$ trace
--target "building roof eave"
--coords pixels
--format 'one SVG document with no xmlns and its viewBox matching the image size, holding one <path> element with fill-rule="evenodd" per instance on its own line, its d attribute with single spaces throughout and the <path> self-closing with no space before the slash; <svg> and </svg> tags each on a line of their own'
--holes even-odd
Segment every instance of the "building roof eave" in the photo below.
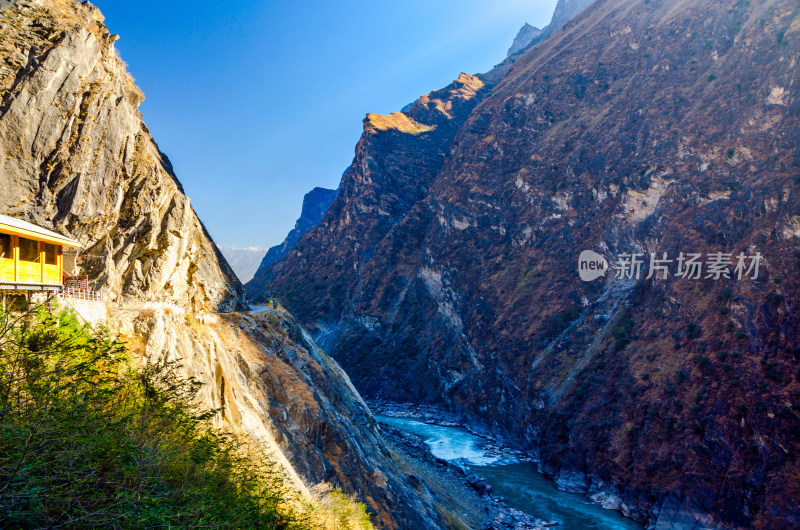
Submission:
<svg viewBox="0 0 800 530">
<path fill-rule="evenodd" d="M 0 214 L 0 232 L 29 238 L 54 244 L 72 247 L 80 247 L 80 243 L 73 239 L 54 232 L 25 221 Z"/>
</svg>

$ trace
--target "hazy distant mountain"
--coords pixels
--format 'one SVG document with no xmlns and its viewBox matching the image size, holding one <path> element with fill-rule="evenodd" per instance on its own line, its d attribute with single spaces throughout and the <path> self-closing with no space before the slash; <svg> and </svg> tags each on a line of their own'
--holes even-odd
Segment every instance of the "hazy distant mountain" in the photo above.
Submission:
<svg viewBox="0 0 800 530">
<path fill-rule="evenodd" d="M 549 24 L 542 29 L 530 25 L 526 22 L 519 31 L 507 53 L 507 58 L 517 55 L 520 55 L 531 47 L 545 40 L 569 22 L 596 0 L 559 0 L 555 7 L 554 13 Z"/>
<path fill-rule="evenodd" d="M 256 247 L 246 248 L 238 248 L 226 246 L 218 246 L 221 252 L 241 282 L 246 283 L 253 277 L 258 268 L 260 263 L 267 251 L 268 250 Z"/>
<path fill-rule="evenodd" d="M 246 279 L 240 277 L 243 283 L 251 282 L 245 287 L 259 294 L 263 293 L 265 271 L 270 265 L 286 256 L 294 247 L 301 237 L 320 222 L 337 195 L 338 191 L 320 187 L 316 187 L 304 196 L 301 213 L 294 227 L 288 234 L 282 243 L 272 247 L 267 251 L 260 263 L 256 265 L 256 270 Z"/>
<path fill-rule="evenodd" d="M 542 30 L 527 23 L 526 22 L 519 31 L 507 53 L 507 58 L 521 51 L 529 46 L 533 40 L 542 34 Z"/>
</svg>

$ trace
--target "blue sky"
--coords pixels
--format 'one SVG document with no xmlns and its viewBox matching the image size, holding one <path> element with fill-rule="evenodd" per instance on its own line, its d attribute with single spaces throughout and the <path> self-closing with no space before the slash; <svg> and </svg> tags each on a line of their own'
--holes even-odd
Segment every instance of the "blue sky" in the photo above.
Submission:
<svg viewBox="0 0 800 530">
<path fill-rule="evenodd" d="M 390 113 L 426 93 L 447 85 L 462 72 L 483 73 L 502 60 L 518 29 L 526 22 L 541 27 L 549 22 L 556 0 L 457 0 L 267 1 L 243 0 L 236 2 L 203 1 L 95 0 L 112 32 L 121 36 L 116 46 L 146 98 L 140 109 L 157 143 L 170 158 L 193 205 L 218 245 L 268 247 L 281 242 L 299 215 L 303 195 L 315 186 L 335 188 L 350 162 L 367 112 Z"/>
</svg>

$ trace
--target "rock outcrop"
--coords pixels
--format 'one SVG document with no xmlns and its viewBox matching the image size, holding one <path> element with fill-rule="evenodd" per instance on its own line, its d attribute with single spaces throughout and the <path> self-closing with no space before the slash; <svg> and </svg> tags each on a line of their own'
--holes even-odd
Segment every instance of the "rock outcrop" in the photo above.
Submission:
<svg viewBox="0 0 800 530">
<path fill-rule="evenodd" d="M 369 117 L 339 195 L 321 223 L 300 240 L 287 257 L 271 266 L 268 288 L 280 293 L 369 398 L 440 403 L 474 426 L 506 434 L 540 453 L 542 471 L 640 520 L 663 526 L 694 521 L 698 527 L 798 527 L 800 519 L 797 505 L 800 443 L 799 300 L 800 178 L 798 72 L 800 29 L 797 4 L 786 0 L 739 2 L 600 0 L 508 66 L 501 79 L 480 88 L 466 101 L 455 96 L 424 96 L 411 111 L 377 120 Z M 704 264 L 717 252 L 732 255 L 731 274 L 738 254 L 765 256 L 758 278 L 677 278 L 674 260 L 667 279 L 640 277 L 581 282 L 576 261 L 584 248 L 600 252 L 612 264 L 632 253 L 677 259 L 680 253 L 700 253 Z M 434 122 L 419 114 L 424 110 L 445 121 Z"/>
<path fill-rule="evenodd" d="M 143 98 L 114 49 L 115 36 L 104 26 L 101 13 L 89 3 L 66 0 L 21 0 L 0 5 L 0 211 L 70 235 L 82 243 L 77 263 L 95 289 L 106 293 L 109 328 L 122 336 L 141 359 L 168 357 L 181 363 L 187 373 L 203 383 L 203 406 L 222 409 L 217 420 L 229 428 L 245 432 L 268 446 L 301 491 L 322 481 L 341 488 L 366 503 L 380 528 L 436 528 L 442 526 L 440 513 L 421 497 L 391 461 L 373 417 L 341 369 L 314 345 L 291 315 L 279 311 L 259 316 L 235 313 L 246 308 L 245 292 L 194 212 L 165 155 L 159 151 L 137 108 Z"/>
<path fill-rule="evenodd" d="M 507 57 L 510 57 L 519 53 L 528 48 L 532 43 L 536 39 L 542 34 L 542 30 L 527 23 L 526 22 L 519 31 L 507 53 Z"/>
<path fill-rule="evenodd" d="M 596 0 L 558 0 L 555 7 L 553 15 L 549 24 L 541 30 L 526 23 L 519 31 L 507 53 L 506 61 L 513 62 L 517 57 L 539 43 L 544 41 L 569 22 Z"/>
</svg>

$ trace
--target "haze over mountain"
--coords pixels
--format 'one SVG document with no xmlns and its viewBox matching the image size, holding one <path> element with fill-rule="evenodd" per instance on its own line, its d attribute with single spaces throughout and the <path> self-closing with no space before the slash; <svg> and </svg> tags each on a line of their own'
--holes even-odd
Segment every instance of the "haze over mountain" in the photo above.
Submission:
<svg viewBox="0 0 800 530">
<path fill-rule="evenodd" d="M 240 282 L 244 283 L 252 279 L 267 251 L 266 249 L 256 248 L 237 248 L 226 246 L 219 246 L 219 249 L 233 270 Z"/>
<path fill-rule="evenodd" d="M 367 116 L 355 156 L 326 215 L 282 260 L 262 267 L 247 288 L 252 298 L 266 291 L 279 294 L 349 374 L 358 390 L 371 399 L 434 404 L 447 408 L 472 427 L 511 437 L 541 457 L 540 468 L 565 489 L 582 492 L 657 528 L 799 527 L 800 423 L 799 321 L 800 141 L 797 61 L 800 54 L 798 4 L 785 0 L 746 2 L 598 0 L 572 20 L 564 12 L 573 2 L 558 2 L 566 25 L 485 75 L 461 74 L 452 85 L 425 95 L 400 113 Z M 582 250 L 594 250 L 615 265 L 637 253 L 644 260 L 642 276 L 611 271 L 596 282 L 581 282 L 577 261 Z M 699 279 L 678 276 L 680 254 L 700 254 L 705 270 Z M 664 259 L 669 275 L 646 278 L 652 256 Z M 714 256 L 728 264 L 714 277 Z M 751 269 L 735 271 L 739 254 Z M 754 278 L 752 264 L 758 255 L 764 257 Z"/>
</svg>

